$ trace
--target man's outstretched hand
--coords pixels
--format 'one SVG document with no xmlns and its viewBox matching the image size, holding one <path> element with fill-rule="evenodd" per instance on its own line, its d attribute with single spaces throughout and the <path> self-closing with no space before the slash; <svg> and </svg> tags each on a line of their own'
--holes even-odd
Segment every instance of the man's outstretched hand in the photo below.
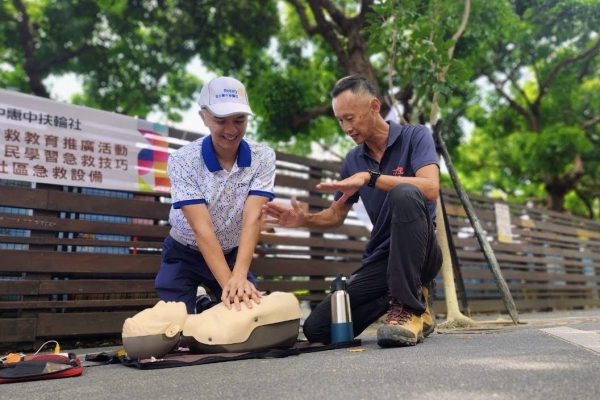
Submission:
<svg viewBox="0 0 600 400">
<path fill-rule="evenodd" d="M 319 183 L 316 187 L 318 190 L 325 191 L 339 191 L 343 194 L 337 201 L 338 204 L 345 204 L 346 200 L 356 193 L 358 190 L 368 182 L 370 177 L 368 172 L 359 172 L 345 179 L 337 181 Z"/>
<path fill-rule="evenodd" d="M 270 202 L 264 205 L 262 209 L 263 213 L 267 216 L 266 223 L 273 224 L 288 228 L 294 228 L 303 226 L 306 219 L 306 213 L 294 196 L 291 199 L 291 207 L 277 202 Z"/>
</svg>

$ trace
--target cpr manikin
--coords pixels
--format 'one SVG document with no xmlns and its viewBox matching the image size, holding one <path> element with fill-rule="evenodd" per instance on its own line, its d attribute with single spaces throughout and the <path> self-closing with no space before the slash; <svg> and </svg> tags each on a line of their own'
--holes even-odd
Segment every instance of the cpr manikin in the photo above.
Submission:
<svg viewBox="0 0 600 400">
<path fill-rule="evenodd" d="M 262 297 L 260 304 L 253 303 L 253 308 L 247 308 L 242 302 L 240 310 L 228 309 L 221 303 L 197 315 L 187 315 L 184 302 L 166 302 L 161 301 L 152 308 L 145 310 L 126 320 L 123 329 L 123 344 L 129 358 L 139 358 L 160 357 L 166 354 L 179 344 L 189 347 L 193 353 L 212 353 L 257 351 L 277 347 L 291 347 L 295 343 L 299 329 L 301 312 L 298 301 L 292 293 L 274 292 Z"/>
<path fill-rule="evenodd" d="M 161 300 L 154 307 L 143 310 L 134 316 L 125 320 L 122 333 L 123 345 L 130 358 L 138 358 L 140 359 L 165 355 L 177 345 L 180 339 L 180 333 L 188 316 L 185 303 L 181 302 L 165 302 Z"/>
</svg>

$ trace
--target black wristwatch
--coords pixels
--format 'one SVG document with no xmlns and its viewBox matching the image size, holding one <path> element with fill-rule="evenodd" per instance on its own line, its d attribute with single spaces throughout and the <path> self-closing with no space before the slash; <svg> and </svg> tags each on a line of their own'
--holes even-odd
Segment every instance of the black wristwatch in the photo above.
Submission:
<svg viewBox="0 0 600 400">
<path fill-rule="evenodd" d="M 379 171 L 375 170 L 370 170 L 369 168 L 368 172 L 370 176 L 369 182 L 368 182 L 367 186 L 371 187 L 375 187 L 376 182 L 378 178 L 379 178 L 381 174 Z"/>
</svg>

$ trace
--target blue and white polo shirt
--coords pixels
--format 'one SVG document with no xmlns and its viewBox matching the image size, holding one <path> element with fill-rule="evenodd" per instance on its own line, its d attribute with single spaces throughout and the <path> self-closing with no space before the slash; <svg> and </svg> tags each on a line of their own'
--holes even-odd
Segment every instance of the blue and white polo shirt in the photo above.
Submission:
<svg viewBox="0 0 600 400">
<path fill-rule="evenodd" d="M 275 177 L 275 152 L 268 146 L 244 139 L 240 144 L 237 161 L 229 172 L 222 168 L 216 156 L 210 135 L 186 145 L 170 155 L 167 170 L 171 183 L 171 195 L 173 203 L 170 212 L 169 221 L 178 239 L 186 244 L 197 246 L 194 234 L 181 210 L 182 206 L 194 204 L 206 204 L 218 239 L 225 254 L 239 245 L 242 223 L 243 210 L 246 198 L 250 195 L 264 196 L 271 200 L 274 198 L 273 190 Z"/>
</svg>

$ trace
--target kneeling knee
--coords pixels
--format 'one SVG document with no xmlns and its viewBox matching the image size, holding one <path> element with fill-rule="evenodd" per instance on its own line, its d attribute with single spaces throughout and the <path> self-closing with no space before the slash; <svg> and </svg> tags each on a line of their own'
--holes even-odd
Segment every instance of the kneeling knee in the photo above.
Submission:
<svg viewBox="0 0 600 400">
<path fill-rule="evenodd" d="M 391 189 L 389 193 L 389 198 L 392 204 L 397 205 L 405 206 L 409 206 L 412 204 L 418 204 L 424 201 L 424 197 L 421 191 L 417 186 L 410 184 L 398 184 Z"/>
<path fill-rule="evenodd" d="M 389 192 L 389 200 L 393 215 L 392 220 L 394 222 L 409 222 L 421 217 L 426 210 L 425 201 L 423 194 L 416 186 L 409 184 L 398 184 Z"/>
</svg>

